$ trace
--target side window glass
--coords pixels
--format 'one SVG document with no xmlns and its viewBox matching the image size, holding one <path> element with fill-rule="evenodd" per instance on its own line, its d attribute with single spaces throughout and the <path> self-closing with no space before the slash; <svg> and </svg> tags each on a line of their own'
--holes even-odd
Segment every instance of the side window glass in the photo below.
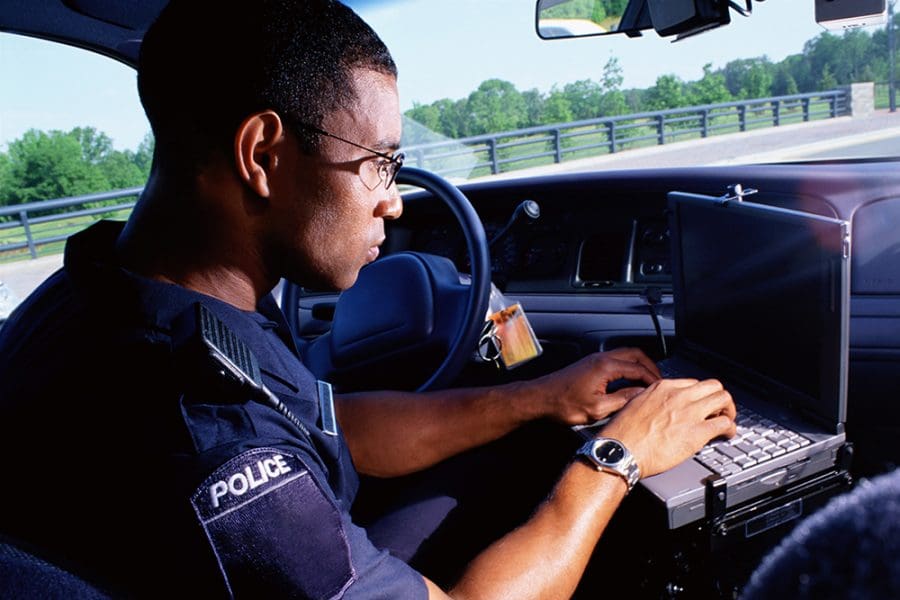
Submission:
<svg viewBox="0 0 900 600">
<path fill-rule="evenodd" d="M 0 321 L 12 297 L 22 300 L 41 279 L 59 265 L 65 238 L 101 218 L 125 219 L 149 173 L 154 142 L 136 90 L 136 73 L 131 67 L 95 53 L 52 42 L 0 33 Z M 24 270 L 30 272 L 26 279 L 16 275 Z"/>
</svg>

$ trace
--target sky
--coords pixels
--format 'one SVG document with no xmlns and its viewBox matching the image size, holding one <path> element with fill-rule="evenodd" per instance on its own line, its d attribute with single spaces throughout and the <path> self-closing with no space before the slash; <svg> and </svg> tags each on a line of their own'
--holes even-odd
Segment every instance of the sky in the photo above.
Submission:
<svg viewBox="0 0 900 600">
<path fill-rule="evenodd" d="M 673 44 L 650 31 L 636 40 L 619 35 L 570 40 L 540 40 L 534 32 L 534 1 L 522 0 L 398 0 L 386 8 L 361 7 L 361 13 L 386 42 L 398 65 L 401 109 L 408 109 L 416 102 L 426 104 L 441 98 L 464 98 L 484 80 L 497 77 L 513 82 L 520 91 L 535 88 L 547 93 L 551 87 L 583 79 L 599 80 L 605 63 L 615 56 L 623 70 L 625 88 L 652 86 L 659 75 L 673 73 L 688 81 L 701 78 L 704 63 L 720 68 L 732 59 L 768 56 L 773 62 L 802 51 L 803 44 L 825 30 L 814 20 L 814 0 L 771 0 L 753 3 L 754 13 L 748 19 L 734 13 L 732 24 Z M 149 129 L 137 96 L 134 71 L 125 65 L 81 50 L 9 34 L 0 35 L 0 151 L 30 128 L 69 130 L 76 126 L 93 126 L 109 135 L 117 149 L 135 149 Z M 450 30 L 451 23 L 461 23 L 461 30 Z M 413 23 L 428 23 L 427 27 L 413 27 Z"/>
</svg>

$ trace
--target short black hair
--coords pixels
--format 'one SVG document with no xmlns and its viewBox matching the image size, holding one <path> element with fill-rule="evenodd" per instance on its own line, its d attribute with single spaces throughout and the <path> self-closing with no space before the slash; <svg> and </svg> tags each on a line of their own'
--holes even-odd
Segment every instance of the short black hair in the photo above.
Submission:
<svg viewBox="0 0 900 600">
<path fill-rule="evenodd" d="M 396 66 L 385 44 L 369 26 L 348 7 L 334 0 L 247 0 L 232 2 L 217 0 L 172 0 L 145 34 L 141 47 L 138 71 L 138 90 L 155 138 L 157 153 L 164 152 L 167 160 L 182 168 L 203 164 L 216 150 L 229 154 L 237 126 L 254 111 L 273 109 L 288 120 L 319 126 L 326 115 L 340 107 L 347 107 L 355 98 L 350 81 L 350 71 L 359 67 L 397 76 Z M 315 151 L 316 137 L 297 130 L 307 152 Z"/>
</svg>

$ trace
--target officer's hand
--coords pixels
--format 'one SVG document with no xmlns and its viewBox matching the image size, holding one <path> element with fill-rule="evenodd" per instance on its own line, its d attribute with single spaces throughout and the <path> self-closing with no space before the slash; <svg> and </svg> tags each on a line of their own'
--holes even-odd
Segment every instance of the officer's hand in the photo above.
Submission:
<svg viewBox="0 0 900 600">
<path fill-rule="evenodd" d="M 649 476 L 666 470 L 689 458 L 711 439 L 720 436 L 732 437 L 736 431 L 734 420 L 736 413 L 732 398 L 718 380 L 670 379 L 655 382 L 628 403 L 601 432 L 602 436 L 618 439 L 632 452 L 641 470 L 642 476 Z"/>
<path fill-rule="evenodd" d="M 606 352 L 592 354 L 569 366 L 539 380 L 545 405 L 544 415 L 570 425 L 593 423 L 620 409 L 632 398 L 643 391 L 643 387 L 632 387 L 621 389 L 613 393 L 606 393 L 609 383 L 616 380 L 625 379 L 643 383 L 648 385 L 660 379 L 660 374 L 655 364 L 640 349 L 622 348 Z"/>
</svg>

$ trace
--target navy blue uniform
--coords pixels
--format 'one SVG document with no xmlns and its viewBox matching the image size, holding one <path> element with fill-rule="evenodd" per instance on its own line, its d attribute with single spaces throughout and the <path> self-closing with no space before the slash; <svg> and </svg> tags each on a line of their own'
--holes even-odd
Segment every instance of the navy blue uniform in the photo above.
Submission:
<svg viewBox="0 0 900 600">
<path fill-rule="evenodd" d="M 69 240 L 64 265 L 13 313 L 0 332 L 0 436 L 5 482 L 0 498 L 0 532 L 34 544 L 117 594 L 144 595 L 190 591 L 205 595 L 330 598 L 415 598 L 427 596 L 422 577 L 403 562 L 374 546 L 348 516 L 359 484 L 343 435 L 329 436 L 321 432 L 315 379 L 300 361 L 282 314 L 270 296 L 261 302 L 257 312 L 248 312 L 186 289 L 136 276 L 116 266 L 111 257 L 122 224 L 102 222 Z M 196 385 L 194 367 L 173 348 L 172 320 L 199 301 L 246 343 L 259 361 L 264 382 L 309 429 L 308 437 L 274 409 L 236 393 Z"/>
</svg>

